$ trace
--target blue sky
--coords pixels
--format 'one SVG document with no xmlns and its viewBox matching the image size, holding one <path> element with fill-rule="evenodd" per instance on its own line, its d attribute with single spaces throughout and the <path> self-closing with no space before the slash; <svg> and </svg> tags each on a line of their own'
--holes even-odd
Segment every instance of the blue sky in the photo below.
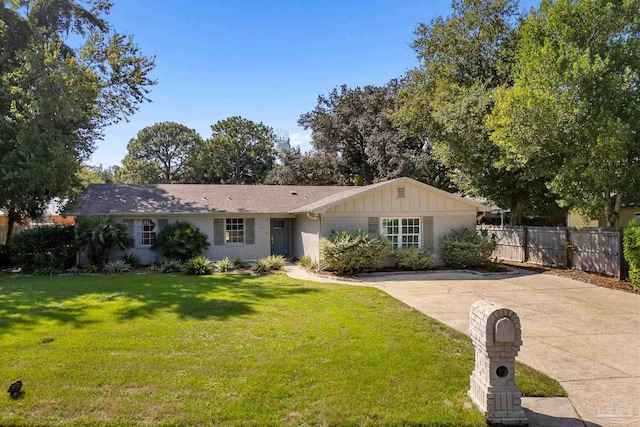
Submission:
<svg viewBox="0 0 640 427">
<path fill-rule="evenodd" d="M 116 0 L 108 19 L 117 31 L 132 34 L 141 51 L 147 56 L 156 55 L 156 67 L 151 76 L 159 81 L 149 96 L 153 102 L 142 105 L 139 111 L 127 121 L 108 127 L 89 164 L 118 165 L 126 153 L 127 142 L 146 126 L 165 121 L 174 121 L 195 129 L 204 139 L 211 136 L 210 126 L 220 120 L 237 115 L 269 126 L 280 132 L 288 132 L 293 145 L 301 145 L 303 152 L 310 149 L 310 133 L 297 126 L 298 116 L 315 108 L 318 95 L 330 92 L 335 86 L 346 84 L 351 87 L 383 84 L 418 64 L 410 46 L 415 28 L 422 22 L 429 22 L 434 16 L 450 14 L 450 1 L 381 1 L 296 1 Z M 523 1 L 528 7 L 534 1 Z"/>
</svg>

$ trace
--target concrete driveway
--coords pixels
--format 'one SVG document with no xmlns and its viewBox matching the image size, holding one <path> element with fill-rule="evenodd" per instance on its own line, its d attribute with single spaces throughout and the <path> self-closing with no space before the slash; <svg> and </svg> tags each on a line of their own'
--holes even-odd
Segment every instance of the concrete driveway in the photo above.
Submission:
<svg viewBox="0 0 640 427">
<path fill-rule="evenodd" d="M 522 324 L 523 344 L 518 359 L 560 381 L 569 394 L 569 400 L 586 425 L 617 426 L 640 426 L 640 295 L 607 289 L 557 276 L 531 273 L 518 269 L 519 273 L 484 276 L 469 273 L 447 272 L 431 272 L 419 274 L 365 275 L 359 278 L 366 284 L 377 287 L 418 310 L 468 335 L 468 313 L 473 302 L 480 299 L 492 300 L 514 310 L 519 315 Z"/>
</svg>

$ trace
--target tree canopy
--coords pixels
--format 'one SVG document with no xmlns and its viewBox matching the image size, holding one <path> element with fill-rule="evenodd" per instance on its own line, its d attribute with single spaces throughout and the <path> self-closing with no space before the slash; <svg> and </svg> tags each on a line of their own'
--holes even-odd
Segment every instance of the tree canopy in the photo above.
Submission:
<svg viewBox="0 0 640 427">
<path fill-rule="evenodd" d="M 195 130 L 174 122 L 165 122 L 149 126 L 138 132 L 137 137 L 130 140 L 127 147 L 128 152 L 122 162 L 123 166 L 118 171 L 118 181 L 125 183 L 141 183 L 152 184 L 185 182 L 188 172 L 189 162 L 195 152 L 202 144 L 202 140 Z"/>
<path fill-rule="evenodd" d="M 433 147 L 435 156 L 453 171 L 454 181 L 466 193 L 487 198 L 499 205 L 511 207 L 511 224 L 521 224 L 525 211 L 539 213 L 557 210 L 553 195 L 546 186 L 546 175 L 543 168 L 538 176 L 533 177 L 522 168 L 508 167 L 503 163 L 503 154 L 500 148 L 490 140 L 490 132 L 484 121 L 493 108 L 492 94 L 499 85 L 511 85 L 514 51 L 519 20 L 516 0 L 459 0 L 453 2 L 453 13 L 446 18 L 437 17 L 428 24 L 419 24 L 413 46 L 421 63 L 418 68 L 409 72 L 407 84 L 401 91 L 399 97 L 400 107 L 394 115 L 395 122 L 409 134 L 426 139 Z"/>
<path fill-rule="evenodd" d="M 194 155 L 192 168 L 188 181 L 202 183 L 249 184 L 262 183 L 273 166 L 275 161 L 275 151 L 274 147 L 276 136 L 271 128 L 261 123 L 257 123 L 239 116 L 234 116 L 217 122 L 212 127 L 212 137 L 204 142 Z"/>
<path fill-rule="evenodd" d="M 506 151 L 506 161 L 511 167 L 524 169 L 532 178 L 541 173 L 542 167 L 549 173 L 548 187 L 558 194 L 564 205 L 576 207 L 584 214 L 597 217 L 604 213 L 610 227 L 618 225 L 622 198 L 626 195 L 640 201 L 640 37 L 640 2 L 636 0 L 617 2 L 598 0 L 581 1 L 557 0 L 543 2 L 540 9 L 531 14 L 521 28 L 514 85 L 500 88 L 495 95 L 496 106 L 487 121 L 493 132 L 490 138 Z"/>
<path fill-rule="evenodd" d="M 431 156 L 431 147 L 426 139 L 405 134 L 401 130 L 391 119 L 391 114 L 396 108 L 397 94 L 403 83 L 393 79 L 386 86 L 370 86 L 350 88 L 345 85 L 335 88 L 327 95 L 319 95 L 316 107 L 311 111 L 302 115 L 298 121 L 301 126 L 312 131 L 312 144 L 317 154 L 308 154 L 318 160 L 324 156 L 335 157 L 334 168 L 337 182 L 352 184 L 369 184 L 373 182 L 407 176 L 450 190 L 452 186 L 448 178 L 449 172 Z"/>
<path fill-rule="evenodd" d="M 9 2 L 3 1 L 0 10 L 0 206 L 9 216 L 9 225 L 27 216 L 39 216 L 53 198 L 63 199 L 71 196 L 80 184 L 78 174 L 83 162 L 91 153 L 105 126 L 119 121 L 134 113 L 140 103 L 147 101 L 148 89 L 155 83 L 148 76 L 154 65 L 153 60 L 142 55 L 130 37 L 113 31 L 104 17 L 109 12 L 110 2 L 102 0 L 63 0 L 57 1 L 35 0 Z"/>
</svg>

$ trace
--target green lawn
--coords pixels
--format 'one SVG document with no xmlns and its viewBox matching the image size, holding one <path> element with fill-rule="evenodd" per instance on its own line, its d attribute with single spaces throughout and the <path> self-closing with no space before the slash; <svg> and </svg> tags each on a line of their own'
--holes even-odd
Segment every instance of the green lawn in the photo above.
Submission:
<svg viewBox="0 0 640 427">
<path fill-rule="evenodd" d="M 21 377 L 25 393 L 19 400 L 4 396 L 0 411 L 0 425 L 56 425 L 108 426 L 134 425 L 307 426 L 484 426 L 483 415 L 473 407 L 466 393 L 473 364 L 473 349 L 467 337 L 409 308 L 376 289 L 295 281 L 281 274 L 261 277 L 128 275 L 124 276 L 0 277 L 0 385 L 4 386 Z M 526 394 L 563 392 L 546 377 L 527 371 L 520 380 Z"/>
</svg>

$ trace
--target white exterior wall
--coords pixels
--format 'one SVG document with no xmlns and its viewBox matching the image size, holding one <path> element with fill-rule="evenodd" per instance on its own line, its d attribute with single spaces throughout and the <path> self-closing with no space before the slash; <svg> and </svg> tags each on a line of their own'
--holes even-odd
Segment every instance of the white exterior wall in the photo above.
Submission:
<svg viewBox="0 0 640 427">
<path fill-rule="evenodd" d="M 293 245 L 292 252 L 294 258 L 300 258 L 306 255 L 310 256 L 315 262 L 319 262 L 319 239 L 320 221 L 308 218 L 306 215 L 299 215 L 294 219 L 293 234 Z"/>
<path fill-rule="evenodd" d="M 321 217 L 321 237 L 329 237 L 333 231 L 339 232 L 342 231 L 354 232 L 361 231 L 368 232 L 368 216 L 338 216 L 326 214 Z"/>
<path fill-rule="evenodd" d="M 168 223 L 183 222 L 190 222 L 199 228 L 201 232 L 207 235 L 210 245 L 203 255 L 214 261 L 228 257 L 232 259 L 240 256 L 245 260 L 255 260 L 270 255 L 271 248 L 270 241 L 270 216 L 262 215 L 231 214 L 226 216 L 214 215 L 188 215 L 171 216 L 155 215 L 118 218 L 122 219 L 139 219 L 150 218 L 156 220 L 167 219 Z M 255 218 L 255 244 L 240 244 L 214 245 L 214 222 L 215 218 Z M 149 247 L 141 247 L 137 245 L 124 251 L 111 253 L 111 259 L 119 258 L 125 253 L 132 253 L 139 257 L 143 265 L 166 260 L 160 253 L 153 250 Z"/>
</svg>

